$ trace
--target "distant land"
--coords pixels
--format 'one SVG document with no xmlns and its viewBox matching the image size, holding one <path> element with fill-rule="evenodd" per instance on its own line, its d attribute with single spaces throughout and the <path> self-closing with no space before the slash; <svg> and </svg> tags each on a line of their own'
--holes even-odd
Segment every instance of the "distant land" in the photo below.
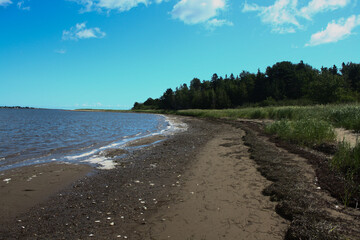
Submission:
<svg viewBox="0 0 360 240">
<path fill-rule="evenodd" d="M 0 109 L 36 109 L 32 107 L 27 107 L 15 106 L 0 106 Z"/>
</svg>

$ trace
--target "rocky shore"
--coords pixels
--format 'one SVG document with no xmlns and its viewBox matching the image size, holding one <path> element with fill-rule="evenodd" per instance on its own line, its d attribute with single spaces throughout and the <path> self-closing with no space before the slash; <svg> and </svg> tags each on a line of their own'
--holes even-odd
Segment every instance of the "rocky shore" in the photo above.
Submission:
<svg viewBox="0 0 360 240">
<path fill-rule="evenodd" d="M 84 239 L 94 237 L 105 239 L 113 239 L 119 237 L 134 239 L 138 225 L 145 224 L 148 216 L 161 206 L 171 201 L 178 190 L 177 182 L 182 182 L 180 177 L 188 168 L 201 146 L 213 137 L 219 129 L 216 124 L 193 119 L 183 119 L 190 126 L 187 131 L 169 137 L 166 141 L 129 153 L 127 157 L 118 159 L 118 166 L 114 170 L 94 171 L 91 176 L 87 176 L 75 182 L 70 186 L 49 197 L 47 201 L 35 205 L 29 211 L 10 220 L 0 226 L 0 239 Z"/>
<path fill-rule="evenodd" d="M 359 237 L 359 210 L 342 207 L 341 203 L 331 196 L 322 182 L 319 165 L 314 164 L 314 159 L 303 153 L 296 152 L 293 147 L 284 145 L 264 135 L 261 123 L 233 121 L 213 121 L 179 117 L 188 124 L 188 130 L 177 134 L 154 140 L 156 144 L 127 153 L 126 157 L 116 158 L 116 153 L 111 153 L 117 162 L 117 168 L 110 170 L 78 169 L 72 176 L 77 177 L 64 185 L 55 185 L 50 192 L 45 186 L 41 192 L 35 186 L 23 188 L 19 183 L 18 188 L 30 198 L 31 206 L 11 212 L 0 225 L 0 239 L 180 239 L 344 239 L 355 239 Z M 11 193 L 12 185 L 20 179 L 26 180 L 19 169 L 17 180 L 11 175 L 2 175 L 3 180 L 11 178 L 0 185 L 2 194 Z M 43 181 L 62 176 L 67 166 L 59 165 L 64 171 L 54 171 Z M 42 196 L 37 202 L 30 194 Z M 36 178 L 41 179 L 40 174 L 36 173 Z M 65 183 L 66 176 L 61 182 Z"/>
</svg>

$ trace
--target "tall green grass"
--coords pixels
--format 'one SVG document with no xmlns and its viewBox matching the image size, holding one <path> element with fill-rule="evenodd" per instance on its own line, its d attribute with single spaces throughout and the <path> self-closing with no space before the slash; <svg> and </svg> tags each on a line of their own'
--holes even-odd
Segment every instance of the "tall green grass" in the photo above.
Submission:
<svg viewBox="0 0 360 240">
<path fill-rule="evenodd" d="M 360 145 L 359 141 L 353 149 L 348 142 L 343 141 L 339 144 L 339 148 L 337 152 L 332 159 L 330 163 L 330 164 L 334 170 L 335 169 L 341 172 L 346 175 L 352 175 L 350 176 L 356 175 L 360 176 Z"/>
<path fill-rule="evenodd" d="M 286 120 L 282 120 L 272 123 L 265 128 L 268 133 L 275 134 L 284 140 L 303 145 L 311 147 L 325 143 L 334 142 L 336 137 L 334 130 L 331 124 L 325 121 L 321 120 L 320 121 L 313 119 L 303 119 L 294 121 Z"/>
<path fill-rule="evenodd" d="M 330 166 L 336 171 L 340 173 L 345 179 L 344 192 L 342 196 L 343 205 L 347 206 L 352 200 L 353 196 L 359 196 L 360 190 L 359 179 L 360 181 L 360 145 L 359 141 L 353 149 L 348 142 L 343 141 L 339 145 L 339 149 L 333 157 L 330 162 Z"/>
<path fill-rule="evenodd" d="M 350 105 L 327 105 L 305 106 L 260 107 L 217 110 L 201 110 L 197 109 L 189 110 L 180 110 L 175 113 L 181 115 L 211 118 L 226 118 L 235 119 L 239 118 L 256 119 L 267 119 L 280 120 L 284 119 L 291 120 L 314 119 L 328 122 L 336 127 L 342 127 L 350 130 L 354 130 L 360 132 L 360 104 L 352 104 Z"/>
</svg>

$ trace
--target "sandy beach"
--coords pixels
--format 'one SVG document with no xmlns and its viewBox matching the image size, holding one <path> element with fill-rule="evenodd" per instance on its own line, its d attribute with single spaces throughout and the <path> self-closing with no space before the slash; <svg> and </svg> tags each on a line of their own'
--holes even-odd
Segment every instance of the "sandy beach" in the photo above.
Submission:
<svg viewBox="0 0 360 240">
<path fill-rule="evenodd" d="M 14 219 L 15 217 L 25 213 L 32 207 L 47 200 L 52 195 L 60 191 L 77 180 L 82 178 L 92 171 L 92 167 L 85 165 L 62 164 L 53 163 L 49 164 L 45 164 L 18 168 L 0 173 L 0 217 L 0 224 L 4 224 Z"/>
<path fill-rule="evenodd" d="M 128 153 L 127 157 L 117 158 L 117 168 L 110 170 L 96 170 L 84 165 L 53 164 L 28 167 L 1 173 L 1 206 L 2 223 L 0 227 L 0 239 L 245 239 L 283 239 L 304 232 L 299 226 L 299 221 L 308 221 L 302 213 L 313 212 L 315 208 L 325 212 L 330 211 L 345 223 L 356 220 L 344 211 L 333 207 L 339 204 L 325 192 L 320 191 L 314 181 L 316 174 L 312 167 L 307 161 L 277 147 L 265 137 L 255 131 L 244 122 L 221 122 L 178 117 L 188 125 L 188 130 L 174 135 L 141 140 L 133 145 L 146 145 L 152 142 L 158 143 Z M 309 199 L 300 197 L 301 202 L 290 202 L 291 196 L 312 196 Z M 297 209 L 286 208 L 287 204 L 293 204 Z M 330 217 L 321 216 L 324 220 L 329 221 Z M 285 158 L 280 163 L 277 158 Z M 311 195 L 310 189 L 317 195 Z M 281 192 L 278 196 L 273 192 Z M 307 200 L 311 205 L 304 204 Z M 325 231 L 329 231 L 326 225 Z"/>
</svg>

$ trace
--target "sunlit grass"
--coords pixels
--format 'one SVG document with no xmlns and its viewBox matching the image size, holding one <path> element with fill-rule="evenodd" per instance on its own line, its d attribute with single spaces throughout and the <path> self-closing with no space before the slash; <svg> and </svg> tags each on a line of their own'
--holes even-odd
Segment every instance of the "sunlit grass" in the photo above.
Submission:
<svg viewBox="0 0 360 240">
<path fill-rule="evenodd" d="M 279 120 L 284 119 L 291 120 L 314 119 L 328 122 L 335 127 L 342 127 L 351 130 L 360 131 L 360 104 L 353 104 L 351 105 L 327 105 L 305 106 L 265 107 L 242 108 L 236 109 L 210 110 L 193 109 L 189 110 L 180 110 L 175 112 L 176 114 L 183 115 L 200 117 L 211 118 L 225 118 L 236 119 L 240 118 L 253 119 L 268 119 Z"/>
<path fill-rule="evenodd" d="M 331 124 L 322 120 L 308 119 L 303 119 L 294 121 L 286 120 L 282 120 L 275 122 L 271 124 L 266 127 L 266 131 L 272 134 L 278 135 L 281 139 L 295 143 L 312 147 L 312 146 L 321 144 L 326 143 L 331 143 L 335 141 L 336 136 L 333 128 Z"/>
<path fill-rule="evenodd" d="M 332 159 L 330 165 L 335 169 L 347 175 L 360 175 L 360 145 L 359 141 L 353 149 L 348 142 L 342 141 L 344 142 L 339 143 L 339 148 L 337 152 Z"/>
</svg>

